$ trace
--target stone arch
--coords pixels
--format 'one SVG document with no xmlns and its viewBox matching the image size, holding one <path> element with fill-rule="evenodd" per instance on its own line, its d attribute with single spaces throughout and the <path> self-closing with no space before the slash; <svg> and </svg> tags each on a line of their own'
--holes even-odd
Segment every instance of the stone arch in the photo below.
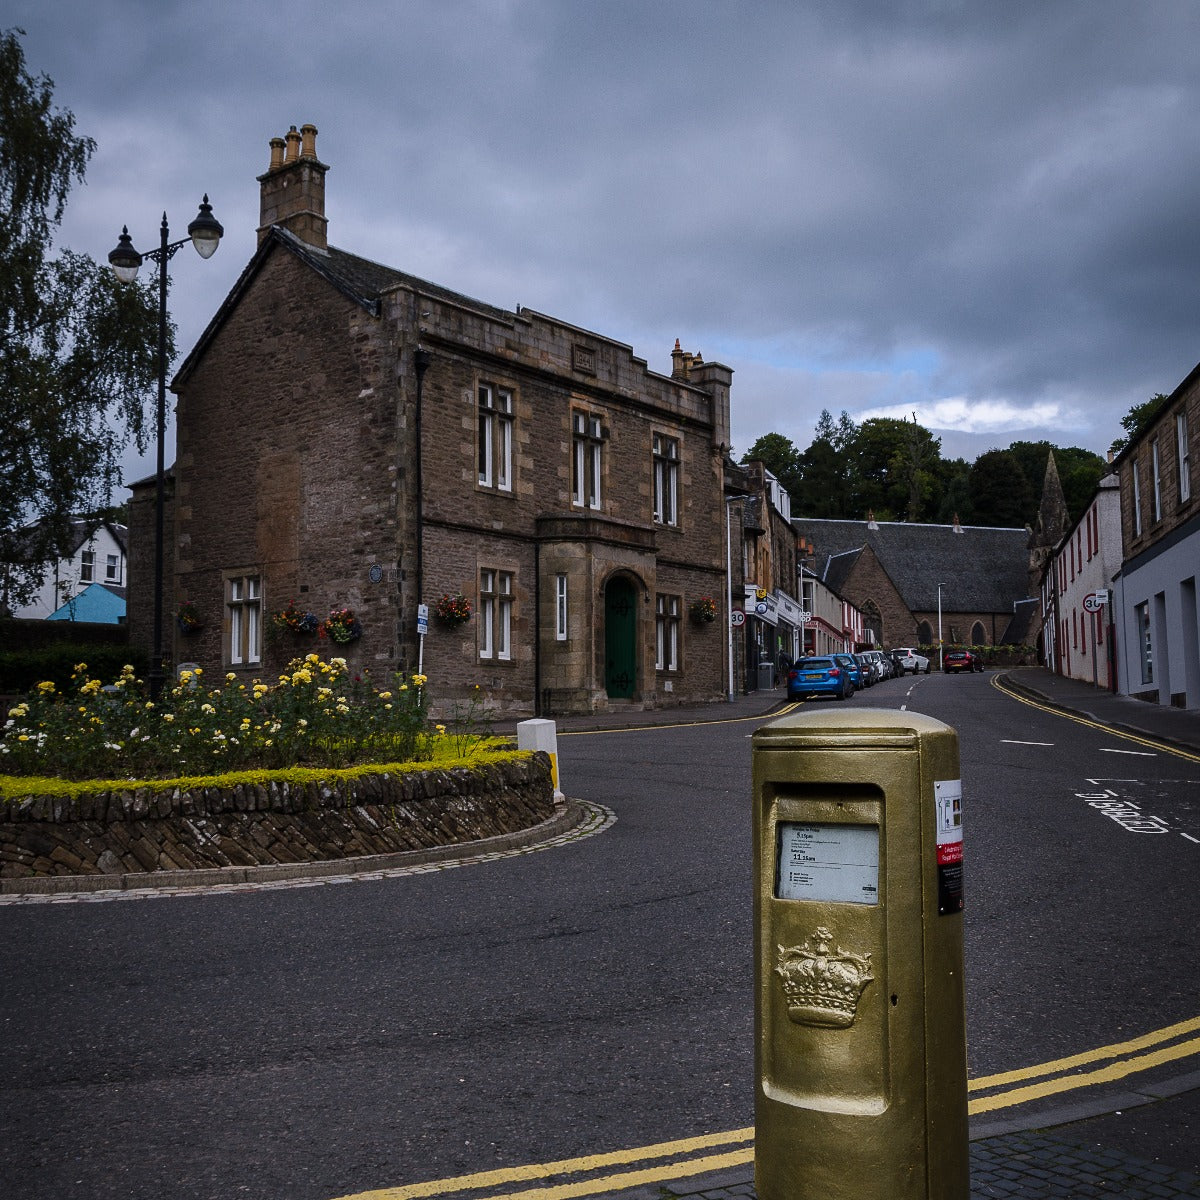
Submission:
<svg viewBox="0 0 1200 1200">
<path fill-rule="evenodd" d="M 918 644 L 923 646 L 932 645 L 935 640 L 935 633 L 933 628 L 928 620 L 922 620 L 917 627 L 917 638 Z"/>
<path fill-rule="evenodd" d="M 971 628 L 970 641 L 969 645 L 981 646 L 987 644 L 987 631 L 982 621 L 976 620 Z"/>
<path fill-rule="evenodd" d="M 604 687 L 610 699 L 631 699 L 637 694 L 639 686 L 640 646 L 641 636 L 639 613 L 641 599 L 646 590 L 643 582 L 630 572 L 616 571 L 606 579 L 603 587 L 604 637 Z"/>
</svg>

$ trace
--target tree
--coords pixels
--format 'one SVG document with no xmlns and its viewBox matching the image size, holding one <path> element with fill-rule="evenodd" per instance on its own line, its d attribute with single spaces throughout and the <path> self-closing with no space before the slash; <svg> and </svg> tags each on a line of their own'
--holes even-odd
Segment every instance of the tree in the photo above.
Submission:
<svg viewBox="0 0 1200 1200">
<path fill-rule="evenodd" d="M 1079 517 L 1094 493 L 1099 480 L 1107 469 L 1107 464 L 1100 455 L 1080 447 L 1056 447 L 1046 441 L 1015 441 L 1007 448 L 1018 460 L 1025 476 L 1033 490 L 1032 510 L 1024 521 L 1032 525 L 1040 506 L 1048 457 L 1053 452 L 1068 511 L 1073 520 Z"/>
<path fill-rule="evenodd" d="M 792 441 L 782 434 L 771 432 L 759 437 L 741 459 L 742 464 L 760 460 L 795 501 L 800 497 L 800 455 Z"/>
<path fill-rule="evenodd" d="M 993 450 L 979 456 L 971 468 L 969 475 L 969 487 L 974 523 L 985 526 L 1018 528 L 1030 522 L 1036 512 L 1033 487 L 1026 476 L 1016 455 L 1007 450 Z"/>
<path fill-rule="evenodd" d="M 1120 453 L 1130 442 L 1134 440 L 1146 429 L 1162 407 L 1170 398 L 1165 394 L 1157 393 L 1141 404 L 1133 405 L 1121 419 L 1120 423 L 1127 436 L 1115 439 L 1110 448 L 1114 454 Z"/>
<path fill-rule="evenodd" d="M 155 287 L 119 285 L 110 271 L 87 256 L 64 250 L 55 260 L 49 257 L 54 233 L 61 224 L 70 187 L 83 180 L 95 142 L 75 134 L 73 113 L 53 108 L 53 81 L 27 73 L 19 30 L 0 31 L 0 429 L 0 605 L 24 602 L 35 590 L 44 564 L 66 552 L 71 517 L 109 503 L 122 451 L 132 437 L 141 450 L 146 444 L 145 402 L 157 380 L 158 297 Z M 169 330 L 168 358 L 174 350 Z"/>
<path fill-rule="evenodd" d="M 860 519 L 872 510 L 878 519 L 919 521 L 933 500 L 937 481 L 936 464 L 940 459 L 940 441 L 917 423 L 915 418 L 911 421 L 893 418 L 872 418 L 863 422 L 858 428 L 849 450 L 853 471 L 854 506 Z"/>
<path fill-rule="evenodd" d="M 848 449 L 858 429 L 845 410 L 836 424 L 828 410 L 823 410 L 817 422 L 813 442 L 799 456 L 800 485 L 797 494 L 793 494 L 794 511 L 807 517 L 841 519 L 846 517 L 851 505 L 850 494 L 851 467 Z"/>
</svg>

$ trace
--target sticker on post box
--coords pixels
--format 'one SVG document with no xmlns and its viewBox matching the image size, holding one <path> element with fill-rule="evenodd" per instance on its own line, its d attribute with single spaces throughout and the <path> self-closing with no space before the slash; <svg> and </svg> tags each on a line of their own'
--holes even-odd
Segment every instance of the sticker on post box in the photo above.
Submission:
<svg viewBox="0 0 1200 1200">
<path fill-rule="evenodd" d="M 879 869 L 879 835 L 877 826 L 794 823 L 781 822 L 778 827 L 778 866 L 776 882 L 776 898 L 791 900 L 812 900 L 875 905 L 878 901 Z"/>
<path fill-rule="evenodd" d="M 961 798 L 961 780 L 935 781 L 938 897 L 939 914 L 963 912 L 963 844 Z"/>
</svg>

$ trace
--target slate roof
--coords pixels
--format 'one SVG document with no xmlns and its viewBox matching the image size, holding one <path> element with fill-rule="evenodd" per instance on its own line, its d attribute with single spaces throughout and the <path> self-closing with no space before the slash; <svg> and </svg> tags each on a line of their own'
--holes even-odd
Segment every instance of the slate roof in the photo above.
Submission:
<svg viewBox="0 0 1200 1200">
<path fill-rule="evenodd" d="M 178 390 L 217 331 L 232 311 L 275 247 L 282 247 L 300 259 L 351 300 L 376 316 L 380 315 L 382 295 L 397 288 L 408 288 L 425 296 L 460 306 L 491 317 L 511 322 L 517 318 L 515 312 L 491 305 L 401 271 L 336 248 L 318 249 L 307 243 L 286 228 L 276 225 L 271 228 L 197 342 L 180 366 L 172 382 L 172 390 Z"/>
<path fill-rule="evenodd" d="M 876 529 L 868 529 L 868 522 L 796 518 L 792 523 L 797 534 L 810 540 L 816 548 L 813 571 L 834 590 L 839 592 L 863 548 L 869 544 L 911 612 L 937 611 L 939 582 L 942 586 L 942 612 L 1012 612 L 1014 603 L 1028 596 L 1028 529 L 963 526 L 958 533 L 953 526 L 878 521 Z"/>
</svg>

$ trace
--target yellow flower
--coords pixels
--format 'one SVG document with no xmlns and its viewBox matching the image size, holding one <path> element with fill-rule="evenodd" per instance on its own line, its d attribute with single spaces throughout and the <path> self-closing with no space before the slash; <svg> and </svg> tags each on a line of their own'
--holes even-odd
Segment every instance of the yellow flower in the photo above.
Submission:
<svg viewBox="0 0 1200 1200">
<path fill-rule="evenodd" d="M 423 674 L 417 673 L 412 676 L 412 683 L 417 687 L 423 687 L 427 682 L 427 676 Z"/>
<path fill-rule="evenodd" d="M 436 731 L 439 735 L 445 735 L 446 731 L 446 726 L 442 724 L 435 725 Z"/>
<path fill-rule="evenodd" d="M 37 690 L 44 695 L 48 695 L 55 692 L 55 684 L 51 681 L 42 681 L 37 684 Z"/>
<path fill-rule="evenodd" d="M 228 682 L 233 682 L 236 678 L 235 673 L 231 672 L 227 672 L 225 677 Z"/>
<path fill-rule="evenodd" d="M 392 699 L 392 693 L 389 691 L 384 691 L 379 693 L 379 698 L 386 701 Z"/>
</svg>

